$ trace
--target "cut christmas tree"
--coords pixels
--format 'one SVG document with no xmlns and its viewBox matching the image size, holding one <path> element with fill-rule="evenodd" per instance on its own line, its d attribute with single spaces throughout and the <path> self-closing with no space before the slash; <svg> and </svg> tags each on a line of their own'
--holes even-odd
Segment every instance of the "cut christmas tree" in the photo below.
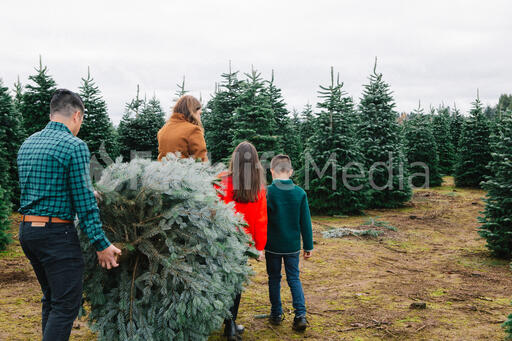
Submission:
<svg viewBox="0 0 512 341">
<path fill-rule="evenodd" d="M 99 267 L 94 249 L 81 233 L 81 238 L 85 261 L 84 291 L 86 300 L 90 306 L 89 319 L 100 340 L 206 340 L 212 331 L 218 329 L 229 314 L 235 295 L 241 291 L 251 272 L 247 262 L 248 255 L 255 255 L 257 251 L 249 245 L 250 239 L 243 230 L 243 216 L 234 213 L 233 204 L 227 205 L 220 201 L 213 186 L 217 175 L 224 170 L 223 166 L 214 167 L 188 159 L 179 159 L 171 154 L 161 162 L 139 159 L 133 160 L 129 163 L 116 163 L 108 167 L 97 185 L 103 196 L 100 207 L 105 232 L 110 241 L 121 247 L 123 251 L 118 268 L 108 271 Z"/>
</svg>

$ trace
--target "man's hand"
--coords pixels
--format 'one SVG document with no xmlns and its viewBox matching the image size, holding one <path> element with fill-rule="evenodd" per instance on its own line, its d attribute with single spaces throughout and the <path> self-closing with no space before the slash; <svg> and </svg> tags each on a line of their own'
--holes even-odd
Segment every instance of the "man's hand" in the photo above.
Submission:
<svg viewBox="0 0 512 341">
<path fill-rule="evenodd" d="M 97 203 L 99 203 L 101 201 L 102 197 L 101 198 L 101 193 L 95 190 L 94 193 L 94 195 L 96 199 Z"/>
<path fill-rule="evenodd" d="M 102 251 L 97 251 L 98 261 L 101 267 L 105 268 L 109 270 L 113 268 L 114 267 L 118 267 L 119 264 L 117 262 L 117 256 L 121 255 L 122 251 L 113 245 L 111 245 Z"/>
<path fill-rule="evenodd" d="M 257 259 L 258 262 L 263 261 L 265 258 L 263 251 L 259 251 L 259 257 Z"/>
<path fill-rule="evenodd" d="M 312 254 L 312 251 L 304 251 L 304 252 L 303 256 L 306 261 L 308 259 L 311 258 Z"/>
</svg>

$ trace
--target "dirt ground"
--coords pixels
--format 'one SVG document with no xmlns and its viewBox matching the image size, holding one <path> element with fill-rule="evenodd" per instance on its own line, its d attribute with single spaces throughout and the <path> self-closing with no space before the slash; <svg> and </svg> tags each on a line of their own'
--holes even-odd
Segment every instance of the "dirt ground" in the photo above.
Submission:
<svg viewBox="0 0 512 341">
<path fill-rule="evenodd" d="M 412 200 L 404 208 L 393 210 L 368 210 L 365 216 L 351 217 L 314 217 L 315 251 L 311 260 L 301 262 L 301 276 L 304 288 L 310 326 L 304 334 L 291 331 L 293 312 L 289 290 L 283 275 L 282 296 L 286 319 L 280 327 L 272 326 L 258 315 L 269 313 L 267 282 L 264 263 L 251 262 L 256 274 L 242 296 L 238 322 L 246 327 L 244 340 L 292 340 L 296 339 L 327 340 L 502 340 L 505 335 L 500 325 L 512 311 L 511 301 L 512 275 L 508 262 L 492 258 L 476 231 L 478 224 L 477 217 L 483 209 L 483 191 L 470 189 L 454 189 L 452 178 L 447 178 L 443 187 L 416 191 Z M 6 252 L 0 253 L 0 340 L 40 340 L 40 290 L 34 275 L 16 239 Z M 334 227 L 360 228 L 369 218 L 386 222 L 394 228 L 375 228 L 384 232 L 380 237 L 347 237 L 336 239 L 323 239 L 321 232 Z M 71 340 L 96 340 L 84 321 L 76 321 Z M 13 233 L 16 234 L 19 216 L 13 215 Z M 420 305 L 426 303 L 426 309 L 412 309 L 411 304 Z M 218 332 L 211 336 L 209 340 L 223 340 Z"/>
</svg>

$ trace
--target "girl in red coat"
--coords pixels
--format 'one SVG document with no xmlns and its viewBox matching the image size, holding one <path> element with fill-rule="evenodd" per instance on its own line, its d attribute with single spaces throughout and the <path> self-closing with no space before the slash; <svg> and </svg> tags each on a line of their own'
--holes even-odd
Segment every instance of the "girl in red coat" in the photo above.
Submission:
<svg viewBox="0 0 512 341">
<path fill-rule="evenodd" d="M 263 251 L 265 247 L 267 239 L 267 208 L 265 182 L 265 175 L 255 147 L 250 142 L 242 142 L 235 149 L 232 155 L 228 172 L 220 174 L 221 180 L 221 190 L 223 193 L 218 195 L 224 202 L 228 203 L 233 201 L 235 204 L 235 210 L 243 215 L 247 225 L 245 228 L 246 233 L 252 236 L 256 248 L 260 253 L 259 261 L 263 259 Z M 236 325 L 235 321 L 237 316 L 241 293 L 235 298 L 234 305 L 231 310 L 232 315 L 232 319 L 225 320 L 225 334 L 228 340 L 237 340 L 237 334 L 240 340 L 240 335 L 243 331 L 243 326 Z"/>
</svg>

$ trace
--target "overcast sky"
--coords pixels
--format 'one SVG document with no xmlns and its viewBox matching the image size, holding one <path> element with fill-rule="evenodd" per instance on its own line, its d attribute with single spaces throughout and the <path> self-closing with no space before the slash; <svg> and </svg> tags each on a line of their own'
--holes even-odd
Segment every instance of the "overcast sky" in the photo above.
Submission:
<svg viewBox="0 0 512 341">
<path fill-rule="evenodd" d="M 59 87 L 77 90 L 89 67 L 107 102 L 110 116 L 116 124 L 120 121 L 126 103 L 135 95 L 137 83 L 148 96 L 156 95 L 169 113 L 176 85 L 185 75 L 187 88 L 195 95 L 207 100 L 231 60 L 234 69 L 249 72 L 252 64 L 267 77 L 275 70 L 276 80 L 290 108 L 302 109 L 305 103 L 316 103 L 317 85 L 329 83 L 330 66 L 334 66 L 345 86 L 345 90 L 357 101 L 373 67 L 374 57 L 378 56 L 378 69 L 393 89 L 398 111 L 410 111 L 417 106 L 419 99 L 425 108 L 443 102 L 467 110 L 480 88 L 480 98 L 486 104 L 496 104 L 500 93 L 512 93 L 512 1 L 472 1 L 380 1 L 297 1 L 280 0 L 236 1 L 44 1 L 4 0 L 0 6 L 0 77 L 10 88 L 18 76 L 24 84 L 36 65 L 40 54 Z"/>
</svg>

